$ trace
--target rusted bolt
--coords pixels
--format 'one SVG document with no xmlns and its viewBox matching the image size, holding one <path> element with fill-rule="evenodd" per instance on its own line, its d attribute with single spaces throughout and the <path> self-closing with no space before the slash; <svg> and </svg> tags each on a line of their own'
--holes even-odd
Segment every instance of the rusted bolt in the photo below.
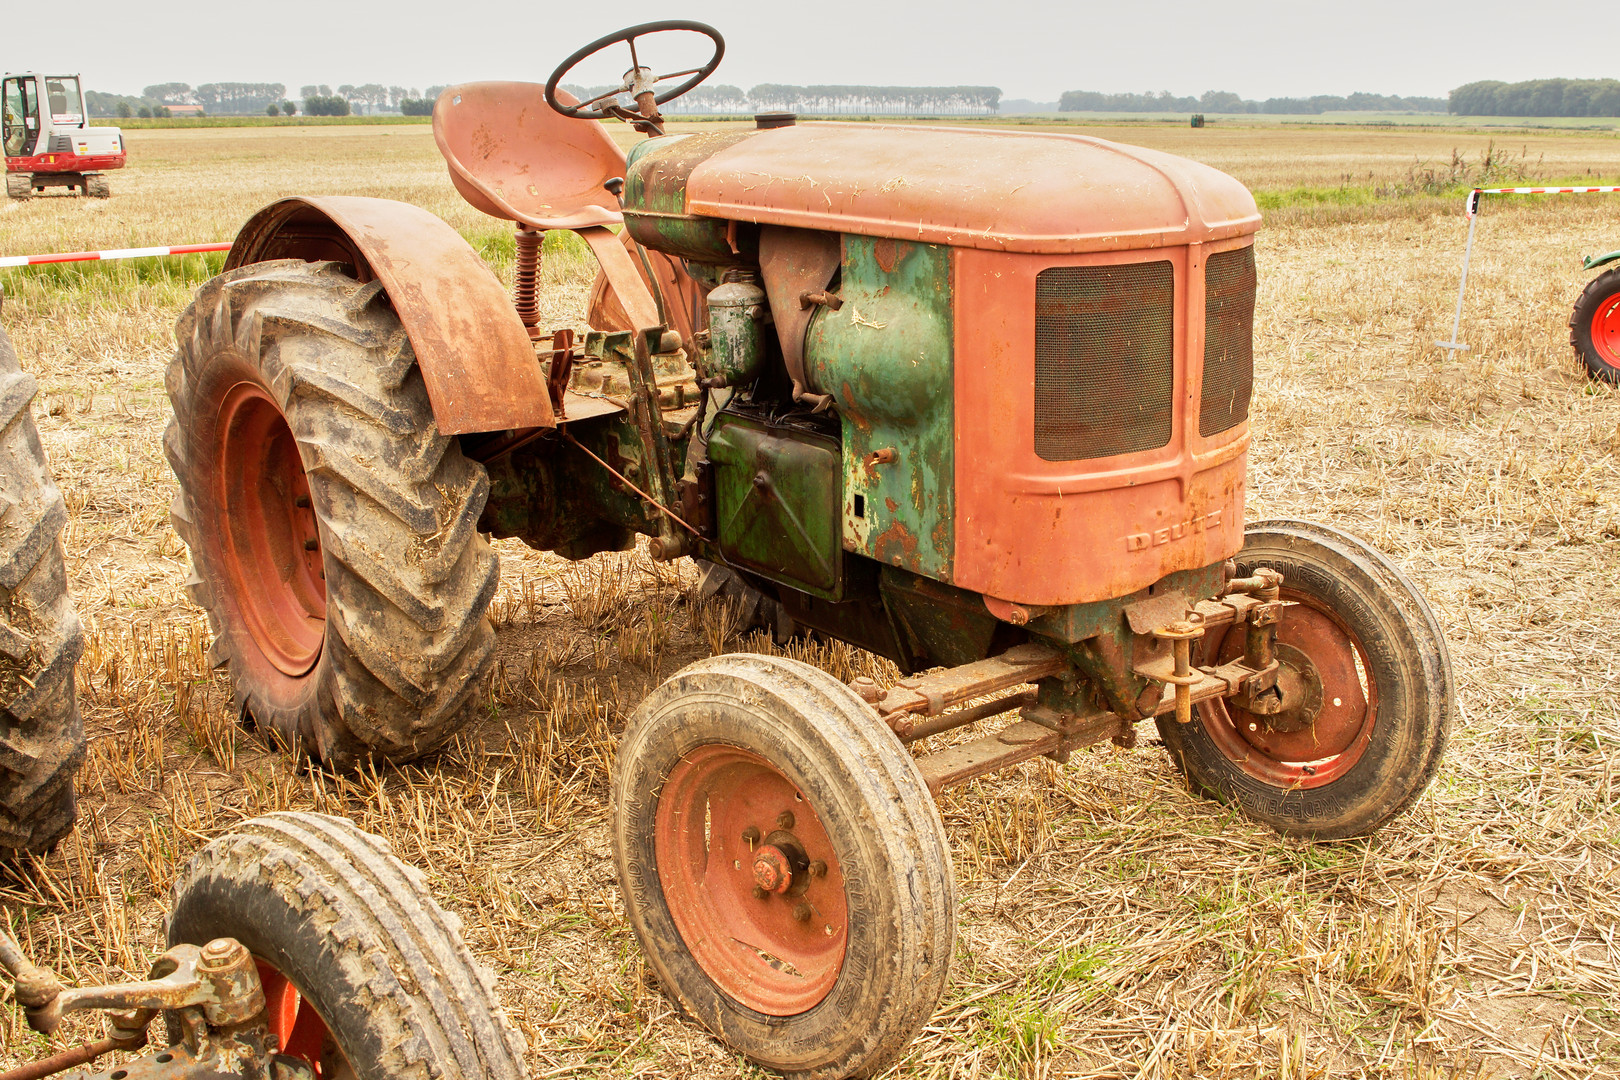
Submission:
<svg viewBox="0 0 1620 1080">
<path fill-rule="evenodd" d="M 752 895 L 757 899 L 766 899 L 770 894 L 764 888 L 756 884 L 752 890 Z"/>
<path fill-rule="evenodd" d="M 786 855 L 778 848 L 772 845 L 767 845 L 762 847 L 755 853 L 752 864 L 756 895 L 761 891 L 768 893 L 781 893 L 786 891 L 792 883 L 792 873 Z"/>
<path fill-rule="evenodd" d="M 888 464 L 896 462 L 898 457 L 897 449 L 890 447 L 886 447 L 875 451 L 867 456 L 865 460 L 866 466 L 870 467 L 882 464 Z"/>
<path fill-rule="evenodd" d="M 795 817 L 791 811 L 784 811 L 777 817 L 777 824 L 781 829 L 790 830 L 795 826 Z"/>
<path fill-rule="evenodd" d="M 751 851 L 754 845 L 761 839 L 761 833 L 759 829 L 750 825 L 742 832 L 742 838 L 750 847 Z"/>
<path fill-rule="evenodd" d="M 883 693 L 874 680 L 866 676 L 860 676 L 850 681 L 849 685 L 862 700 L 870 704 L 874 704 L 883 698 Z"/>
<path fill-rule="evenodd" d="M 814 878 L 821 878 L 826 876 L 828 868 L 824 861 L 819 860 L 815 860 L 810 863 L 808 868 L 810 875 Z"/>
<path fill-rule="evenodd" d="M 793 916 L 797 921 L 806 922 L 810 919 L 812 912 L 810 905 L 802 902 L 795 906 L 793 910 Z"/>
<path fill-rule="evenodd" d="M 212 968 L 222 967 L 232 960 L 238 950 L 242 949 L 241 945 L 233 939 L 221 938 L 210 942 L 200 951 L 200 958 L 203 965 Z"/>
</svg>

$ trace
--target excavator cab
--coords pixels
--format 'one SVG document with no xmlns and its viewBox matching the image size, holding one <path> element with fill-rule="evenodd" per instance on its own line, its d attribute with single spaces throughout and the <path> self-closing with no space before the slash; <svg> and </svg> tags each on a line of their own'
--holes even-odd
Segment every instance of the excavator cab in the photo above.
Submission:
<svg viewBox="0 0 1620 1080">
<path fill-rule="evenodd" d="M 37 139 L 40 129 L 40 114 L 37 87 L 34 79 L 19 77 L 6 77 L 3 86 L 3 140 L 5 157 L 24 157 Z"/>
</svg>

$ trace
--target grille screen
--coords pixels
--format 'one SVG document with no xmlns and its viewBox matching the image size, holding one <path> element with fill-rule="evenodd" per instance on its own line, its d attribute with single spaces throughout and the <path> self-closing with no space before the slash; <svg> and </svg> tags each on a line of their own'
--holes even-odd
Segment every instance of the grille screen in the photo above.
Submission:
<svg viewBox="0 0 1620 1080">
<path fill-rule="evenodd" d="M 1167 261 L 1106 266 L 1053 267 L 1037 276 L 1034 439 L 1037 456 L 1048 461 L 1066 461 L 1096 458 L 1155 449 L 1167 445 L 1171 438 L 1174 365 L 1173 322 L 1174 295 L 1172 265 Z"/>
<path fill-rule="evenodd" d="M 1253 371 L 1252 333 L 1256 288 L 1256 273 L 1253 246 L 1216 253 L 1206 263 L 1206 298 L 1204 367 L 1199 427 L 1201 437 L 1209 437 L 1232 428 L 1247 418 L 1252 391 Z"/>
</svg>

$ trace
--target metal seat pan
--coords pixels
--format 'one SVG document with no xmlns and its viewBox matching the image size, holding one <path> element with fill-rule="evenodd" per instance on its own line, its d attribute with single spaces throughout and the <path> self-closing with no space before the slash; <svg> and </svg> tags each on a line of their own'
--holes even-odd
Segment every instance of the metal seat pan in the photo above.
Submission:
<svg viewBox="0 0 1620 1080">
<path fill-rule="evenodd" d="M 433 111 L 433 133 L 457 189 L 470 204 L 487 214 L 541 230 L 576 229 L 622 223 L 617 201 L 602 185 L 609 179 L 624 176 L 625 156 L 599 122 L 564 117 L 547 104 L 541 84 L 518 82 L 477 82 L 450 87 L 439 96 Z M 559 90 L 559 100 L 573 105 L 572 97 Z"/>
</svg>

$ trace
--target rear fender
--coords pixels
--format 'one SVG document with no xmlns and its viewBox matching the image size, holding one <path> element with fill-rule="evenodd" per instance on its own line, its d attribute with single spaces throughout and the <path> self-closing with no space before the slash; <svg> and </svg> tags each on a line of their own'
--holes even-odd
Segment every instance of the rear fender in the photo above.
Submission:
<svg viewBox="0 0 1620 1080">
<path fill-rule="evenodd" d="M 241 229 L 226 259 L 225 270 L 277 258 L 348 263 L 361 282 L 380 280 L 412 344 L 440 432 L 446 435 L 556 426 L 543 375 L 527 333 L 502 285 L 464 239 L 444 221 L 413 205 L 377 198 L 327 196 L 287 198 L 262 209 Z"/>
<path fill-rule="evenodd" d="M 1588 256 L 1583 259 L 1583 268 L 1588 270 L 1595 269 L 1620 259 L 1620 251 L 1616 251 L 1600 256 Z"/>
</svg>

